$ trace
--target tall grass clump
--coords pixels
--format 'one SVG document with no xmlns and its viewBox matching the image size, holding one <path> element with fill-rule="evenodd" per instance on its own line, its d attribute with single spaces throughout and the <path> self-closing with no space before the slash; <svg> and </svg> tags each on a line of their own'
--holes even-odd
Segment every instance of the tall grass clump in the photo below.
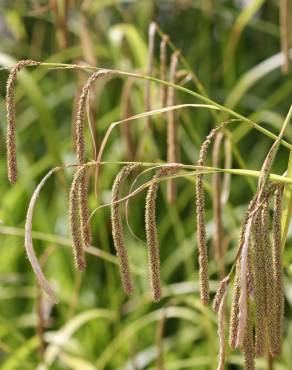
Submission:
<svg viewBox="0 0 292 370">
<path fill-rule="evenodd" d="M 155 367 L 159 370 L 189 366 L 212 368 L 237 368 L 238 350 L 246 370 L 262 367 L 264 357 L 269 370 L 282 366 L 289 368 L 285 320 L 289 323 L 289 315 L 285 314 L 285 291 L 290 292 L 289 278 L 284 280 L 284 272 L 289 274 L 289 262 L 283 254 L 289 236 L 288 227 L 292 212 L 292 161 L 290 157 L 285 173 L 281 161 L 292 148 L 290 143 L 292 106 L 284 120 L 281 114 L 289 98 L 290 77 L 277 72 L 277 68 L 290 73 L 289 3 L 283 0 L 280 4 L 280 24 L 277 30 L 268 17 L 261 21 L 262 1 L 252 2 L 240 11 L 241 4 L 192 4 L 190 12 L 201 15 L 193 25 L 209 23 L 201 33 L 179 42 L 180 50 L 156 22 L 151 22 L 145 40 L 136 25 L 149 14 L 140 10 L 140 1 L 135 6 L 136 22 L 130 23 L 132 12 L 124 13 L 133 5 L 125 4 L 115 5 L 84 2 L 79 12 L 73 4 L 62 1 L 34 8 L 26 22 L 36 17 L 39 21 L 26 33 L 12 34 L 23 39 L 34 33 L 33 44 L 51 39 L 46 31 L 56 22 L 58 52 L 48 56 L 29 45 L 19 54 L 32 53 L 34 59 L 21 60 L 10 68 L 6 85 L 7 147 L 8 181 L 15 185 L 3 197 L 0 215 L 0 234 L 24 238 L 25 253 L 37 279 L 27 278 L 20 255 L 21 245 L 15 243 L 16 250 L 6 248 L 6 237 L 1 250 L 4 312 L 11 302 L 18 302 L 11 312 L 17 311 L 19 302 L 36 299 L 36 307 L 29 302 L 12 327 L 20 331 L 9 339 L 10 325 L 0 321 L 1 343 L 0 359 L 8 357 L 2 368 L 83 367 L 105 369 Z M 251 33 L 259 30 L 259 43 L 263 41 L 262 35 L 276 38 L 274 54 L 243 74 L 238 73 L 253 62 L 253 52 L 245 59 L 246 32 Z M 19 114 L 22 155 L 22 178 L 18 178 L 16 152 L 16 101 Z M 183 11 L 189 5 L 177 3 L 171 11 L 166 2 L 155 6 L 158 20 L 163 10 L 169 14 Z M 231 32 L 217 26 L 217 18 L 228 13 Z M 38 184 L 33 193 L 27 210 L 22 210 L 28 191 L 35 180 Z M 29 325 L 38 334 L 27 343 L 23 328 Z M 272 95 L 260 94 L 261 79 L 265 86 L 274 85 Z M 38 66 L 19 75 L 20 86 L 15 85 L 20 70 L 31 66 Z M 214 340 L 218 336 L 218 360 L 214 356 Z M 96 12 L 100 15 L 98 32 L 94 34 Z M 182 33 L 189 23 L 185 21 L 177 25 Z M 1 52 L 0 61 L 4 65 L 10 59 Z M 218 46 L 229 59 L 222 62 Z M 24 93 L 28 95 L 31 106 L 25 107 Z M 38 346 L 40 355 L 35 362 L 33 352 Z M 43 178 L 39 180 L 46 167 L 53 167 Z M 94 341 L 94 333 L 100 333 L 102 341 Z M 185 57 L 184 50 L 190 41 L 190 50 Z M 13 227 L 8 225 L 9 217 L 16 221 Z M 26 314 L 32 306 L 37 315 Z M 109 14 L 120 21 L 113 25 Z M 30 143 L 33 154 L 24 152 Z M 39 252 L 46 242 L 51 248 Z M 273 140 L 269 150 L 265 150 L 268 140 Z M 176 28 L 170 27 L 172 33 L 179 38 Z M 69 210 L 66 220 L 62 215 L 65 208 Z M 34 130 L 29 127 L 35 120 L 38 124 Z M 166 30 L 171 16 L 164 19 Z M 20 271 L 14 277 L 15 263 Z M 279 34 L 283 53 L 279 53 Z M 26 211 L 24 231 L 21 225 Z M 224 34 L 221 45 L 216 40 Z M 214 44 L 207 41 L 215 35 Z M 255 62 L 261 59 L 261 48 Z M 49 180 L 57 172 L 56 181 Z M 10 12 L 6 19 L 14 19 Z M 62 305 L 52 308 L 60 300 Z M 212 298 L 212 312 L 208 308 Z M 136 202 L 129 208 L 132 198 Z"/>
</svg>

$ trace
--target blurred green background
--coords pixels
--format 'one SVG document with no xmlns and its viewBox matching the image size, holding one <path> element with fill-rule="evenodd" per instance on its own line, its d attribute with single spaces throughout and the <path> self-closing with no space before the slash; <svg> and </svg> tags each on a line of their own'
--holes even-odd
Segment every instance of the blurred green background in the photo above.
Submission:
<svg viewBox="0 0 292 370">
<path fill-rule="evenodd" d="M 29 67 L 19 75 L 15 92 L 17 107 L 17 151 L 19 163 L 19 181 L 11 187 L 6 180 L 5 121 L 5 87 L 8 71 L 2 68 L 0 72 L 0 151 L 0 262 L 0 369 L 72 369 L 76 370 L 111 369 L 129 370 L 144 369 L 216 369 L 218 346 L 216 314 L 209 308 L 201 305 L 198 293 L 198 278 L 193 179 L 179 179 L 177 201 L 173 206 L 167 203 L 165 183 L 160 186 L 157 209 L 164 297 L 160 304 L 152 304 L 147 274 L 147 258 L 144 228 L 144 213 L 145 191 L 132 199 L 129 205 L 129 224 L 141 241 L 133 238 L 125 224 L 126 240 L 135 277 L 135 293 L 127 298 L 122 290 L 111 234 L 109 206 L 98 210 L 92 219 L 93 243 L 92 254 L 87 255 L 88 269 L 81 275 L 74 270 L 68 221 L 68 194 L 73 170 L 67 170 L 51 178 L 42 191 L 35 210 L 33 226 L 34 245 L 43 263 L 45 272 L 60 298 L 60 303 L 54 307 L 40 293 L 24 250 L 24 222 L 30 198 L 38 182 L 54 166 L 75 163 L 72 125 L 78 94 L 88 74 L 80 71 L 41 67 Z M 292 76 L 281 72 L 279 13 L 278 0 L 228 1 L 197 0 L 161 1 L 139 0 L 126 1 L 96 0 L 8 1 L 0 0 L 0 66 L 9 68 L 19 60 L 29 58 L 40 61 L 89 64 L 102 67 L 147 73 L 148 26 L 154 20 L 180 50 L 212 99 L 252 119 L 277 134 L 291 103 Z M 109 124 L 125 116 L 125 79 L 115 77 L 97 82 L 92 103 L 96 142 L 98 146 Z M 232 176 L 230 197 L 223 211 L 224 238 L 227 248 L 226 265 L 230 267 L 235 255 L 239 229 L 243 214 L 256 187 L 256 179 Z M 233 168 L 259 169 L 273 141 L 242 123 L 232 128 Z M 216 122 L 209 111 L 185 109 L 176 114 L 180 125 L 181 149 L 181 162 L 195 165 L 201 142 Z M 291 370 L 292 364 L 292 258 L 291 239 L 287 240 L 284 256 L 286 298 L 285 313 L 285 341 L 282 355 L 275 363 L 275 369 Z M 166 122 L 164 116 L 155 116 L 152 120 L 152 132 L 147 134 L 145 146 L 138 159 L 149 162 L 166 159 Z M 110 201 L 112 183 L 120 167 L 108 164 L 102 167 L 99 183 L 99 200 L 90 191 L 89 200 L 91 209 Z M 129 160 L 122 130 L 114 129 L 103 157 L 109 161 Z M 130 114 L 145 112 L 144 101 L 145 81 L 135 81 L 129 98 Z M 208 236 L 211 246 L 214 223 L 211 196 L 211 177 L 206 177 Z M 130 124 L 134 146 L 138 146 L 145 134 L 145 122 L 141 120 Z M 288 151 L 281 148 L 273 168 L 274 173 L 282 174 L 287 166 Z M 227 353 L 227 369 L 243 369 L 243 359 L 239 352 Z M 218 270 L 210 247 L 210 275 L 212 292 L 217 286 Z M 156 34 L 153 76 L 159 76 L 159 38 Z M 177 93 L 178 103 L 198 103 L 195 99 L 183 93 Z M 153 107 L 159 107 L 159 86 L 152 84 Z M 87 129 L 87 159 L 93 159 L 91 139 Z M 257 369 L 267 369 L 266 359 L 258 359 Z M 285 139 L 292 143 L 292 126 L 286 130 Z M 185 86 L 197 92 L 194 82 L 188 81 Z M 151 178 L 146 174 L 139 180 L 145 182 Z M 179 63 L 179 70 L 185 70 L 186 66 Z M 40 338 L 46 343 L 43 350 Z M 40 325 L 40 316 L 45 321 Z"/>
</svg>

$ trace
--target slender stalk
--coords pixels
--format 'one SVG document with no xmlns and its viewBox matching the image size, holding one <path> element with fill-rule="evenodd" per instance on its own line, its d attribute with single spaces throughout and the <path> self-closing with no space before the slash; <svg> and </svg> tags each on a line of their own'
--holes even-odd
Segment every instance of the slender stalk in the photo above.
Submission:
<svg viewBox="0 0 292 370">
<path fill-rule="evenodd" d="M 147 71 L 147 75 L 152 75 L 153 71 L 154 50 L 155 42 L 156 24 L 153 22 L 151 22 L 149 27 L 148 34 L 148 52 Z M 151 110 L 152 102 L 151 89 L 150 80 L 146 80 L 145 87 L 145 110 L 147 111 Z M 152 117 L 146 117 L 146 129 L 150 127 L 150 118 Z"/>
<path fill-rule="evenodd" d="M 222 234 L 222 211 L 221 190 L 222 186 L 221 175 L 220 173 L 215 173 L 212 177 L 212 192 L 213 206 L 214 224 L 213 243 L 214 255 L 218 269 L 218 273 L 221 280 L 224 276 L 225 272 L 223 255 Z M 214 167 L 218 167 L 220 162 L 220 149 L 222 141 L 224 137 L 222 132 L 218 132 L 215 137 L 212 155 L 212 164 Z"/>
<path fill-rule="evenodd" d="M 238 113 L 230 109 L 225 107 L 209 98 L 191 90 L 187 88 L 165 81 L 159 79 L 154 77 L 141 74 L 122 71 L 114 70 L 108 70 L 114 72 L 120 76 L 131 77 L 144 80 L 148 80 L 171 87 L 178 90 L 190 95 L 205 103 L 214 105 L 219 109 L 224 111 L 233 117 L 241 120 L 245 123 L 254 128 L 268 137 L 274 140 L 276 140 L 278 136 L 272 133 L 268 130 L 262 127 L 250 119 L 245 117 Z M 75 69 L 92 70 L 100 70 L 105 68 L 101 68 L 90 66 L 82 66 L 74 64 L 52 63 L 45 62 L 40 64 L 40 66 L 51 67 Z M 280 142 L 283 146 L 292 151 L 292 145 L 281 138 Z"/>
<path fill-rule="evenodd" d="M 178 123 L 177 125 L 175 110 L 170 110 L 167 114 L 167 163 L 174 163 L 178 162 L 179 152 L 179 138 Z M 169 78 L 171 82 L 175 83 L 176 79 L 176 73 L 178 61 L 178 53 L 176 52 L 172 54 L 170 67 Z M 168 181 L 167 188 L 167 198 L 170 203 L 174 203 L 176 199 L 176 184 L 172 179 Z M 176 96 L 174 88 L 168 88 L 167 93 L 167 106 L 174 106 L 176 101 Z"/>
</svg>

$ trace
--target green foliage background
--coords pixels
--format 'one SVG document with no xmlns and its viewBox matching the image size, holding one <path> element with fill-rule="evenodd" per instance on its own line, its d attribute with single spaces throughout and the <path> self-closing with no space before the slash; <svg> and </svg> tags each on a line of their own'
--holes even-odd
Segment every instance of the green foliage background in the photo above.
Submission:
<svg viewBox="0 0 292 370">
<path fill-rule="evenodd" d="M 32 67 L 19 74 L 16 90 L 17 110 L 17 144 L 19 164 L 19 182 L 11 187 L 6 179 L 5 136 L 6 128 L 4 98 L 8 70 L 0 70 L 0 143 L 1 147 L 0 168 L 0 327 L 0 361 L 2 370 L 23 369 L 156 369 L 156 339 L 162 317 L 166 317 L 164 336 L 164 368 L 168 370 L 181 369 L 216 369 L 218 344 L 216 317 L 212 310 L 201 305 L 198 292 L 197 255 L 194 204 L 194 180 L 178 179 L 178 197 L 175 206 L 166 202 L 165 184 L 161 184 L 157 208 L 164 298 L 160 304 L 152 304 L 147 274 L 146 243 L 134 239 L 126 227 L 127 244 L 135 275 L 135 293 L 127 298 L 122 291 L 117 263 L 112 244 L 109 207 L 99 209 L 92 220 L 94 255 L 87 255 L 88 269 L 81 275 L 75 272 L 71 256 L 68 223 L 68 191 L 73 172 L 69 169 L 50 179 L 41 193 L 34 215 L 34 243 L 39 255 L 50 250 L 45 265 L 46 274 L 54 285 L 61 302 L 51 310 L 45 334 L 46 349 L 42 360 L 38 353 L 39 341 L 36 331 L 38 321 L 36 299 L 39 293 L 32 270 L 25 255 L 23 229 L 29 200 L 37 184 L 49 169 L 58 165 L 75 163 L 71 124 L 76 89 L 87 74 L 69 70 Z M 5 67 L 25 58 L 51 62 L 74 63 L 86 60 L 83 33 L 87 22 L 88 37 L 92 43 L 92 55 L 99 67 L 145 72 L 147 57 L 147 36 L 149 23 L 154 19 L 181 51 L 212 99 L 252 119 L 277 134 L 291 103 L 292 77 L 282 74 L 279 61 L 280 42 L 277 1 L 252 1 L 253 5 L 248 8 L 242 6 L 245 1 L 110 1 L 55 1 L 61 15 L 63 7 L 68 6 L 67 45 L 55 14 L 48 1 L 1 1 L 0 16 L 0 65 Z M 235 255 L 239 229 L 243 214 L 256 186 L 256 179 L 233 175 L 230 198 L 223 214 L 226 240 L 228 244 L 227 265 L 231 265 Z M 243 123 L 232 128 L 233 167 L 259 170 L 272 141 Z M 207 110 L 183 110 L 178 114 L 181 136 L 181 162 L 195 165 L 201 142 L 216 122 Z M 122 117 L 123 107 L 122 93 L 125 80 L 114 78 L 97 84 L 95 101 L 97 138 L 99 143 L 110 123 Z M 286 298 L 284 354 L 276 361 L 275 369 L 290 369 L 292 365 L 292 350 L 291 287 L 292 261 L 291 241 L 289 238 L 284 254 Z M 144 150 L 140 159 L 148 162 L 166 159 L 165 119 L 159 116 L 152 118 L 153 132 L 147 136 Z M 120 166 L 107 165 L 102 167 L 98 200 L 90 193 L 91 209 L 110 201 L 111 184 Z M 129 223 L 139 237 L 145 241 L 143 220 L 145 192 L 130 201 Z M 115 129 L 107 146 L 104 158 L 109 161 L 125 160 L 126 149 L 120 131 Z M 144 81 L 137 81 L 131 95 L 132 114 L 144 112 Z M 206 178 L 208 234 L 211 244 L 213 223 L 211 197 L 211 178 Z M 282 174 L 287 166 L 289 152 L 281 147 L 272 172 Z M 228 353 L 228 369 L 242 369 L 243 359 L 239 353 Z M 132 123 L 136 146 L 145 134 L 144 120 Z M 217 268 L 210 249 L 211 262 L 210 267 L 211 287 L 213 292 L 217 283 Z M 190 96 L 178 93 L 179 103 L 197 103 Z M 156 37 L 155 76 L 159 69 L 158 52 L 160 40 Z M 87 159 L 93 159 L 90 137 L 87 132 Z M 153 87 L 154 105 L 158 107 L 158 86 Z M 292 142 L 292 126 L 286 130 L 285 140 Z M 266 359 L 258 359 L 257 368 L 266 369 Z M 196 91 L 194 84 L 190 82 L 185 86 Z M 141 181 L 147 181 L 151 176 L 145 175 Z"/>
</svg>

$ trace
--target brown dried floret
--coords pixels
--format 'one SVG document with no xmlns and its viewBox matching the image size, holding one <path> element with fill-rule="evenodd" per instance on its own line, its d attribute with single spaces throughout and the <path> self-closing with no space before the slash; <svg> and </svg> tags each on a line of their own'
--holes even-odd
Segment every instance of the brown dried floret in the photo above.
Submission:
<svg viewBox="0 0 292 370">
<path fill-rule="evenodd" d="M 6 141 L 7 151 L 7 159 L 8 179 L 11 184 L 15 183 L 17 179 L 17 169 L 16 146 L 16 114 L 14 93 L 14 89 L 18 72 L 25 67 L 31 65 L 38 65 L 42 63 L 35 61 L 29 59 L 19 61 L 11 70 L 7 81 L 6 90 L 6 99 L 7 121 L 7 137 Z"/>
<path fill-rule="evenodd" d="M 121 277 L 123 288 L 126 294 L 132 293 L 133 289 L 133 282 L 131 274 L 127 251 L 124 238 L 123 229 L 120 210 L 120 205 L 119 201 L 120 197 L 121 189 L 125 180 L 130 174 L 134 170 L 139 167 L 139 164 L 130 164 L 124 167 L 123 167 L 116 177 L 112 189 L 112 201 L 111 210 L 112 232 L 114 244 L 119 262 L 120 268 Z"/>
<path fill-rule="evenodd" d="M 76 268 L 81 271 L 85 269 L 86 265 L 83 242 L 81 227 L 80 216 L 80 207 L 79 209 L 80 203 L 79 196 L 80 182 L 83 178 L 86 170 L 86 165 L 76 170 L 74 175 L 70 191 L 69 206 L 69 218 L 71 230 L 73 245 L 73 252 L 75 263 Z"/>
<path fill-rule="evenodd" d="M 158 240 L 156 220 L 156 202 L 158 186 L 158 182 L 161 177 L 171 174 L 177 166 L 173 167 L 168 166 L 158 170 L 153 178 L 148 190 L 146 198 L 145 215 L 145 220 L 146 236 L 148 251 L 149 270 L 149 274 L 152 292 L 154 301 L 158 302 L 161 298 L 160 265 L 159 246 Z"/>
</svg>

